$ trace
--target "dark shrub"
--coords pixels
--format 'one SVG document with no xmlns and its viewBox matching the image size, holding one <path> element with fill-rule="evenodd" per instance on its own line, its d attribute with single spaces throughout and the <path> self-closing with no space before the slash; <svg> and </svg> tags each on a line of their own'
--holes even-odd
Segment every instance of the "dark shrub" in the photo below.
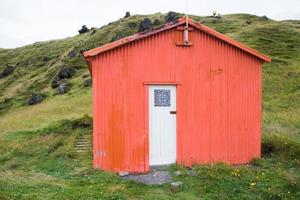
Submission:
<svg viewBox="0 0 300 200">
<path fill-rule="evenodd" d="M 135 22 L 130 22 L 129 24 L 128 22 L 128 27 L 132 29 L 136 28 L 137 27 L 137 23 Z"/>
<path fill-rule="evenodd" d="M 127 11 L 124 17 L 125 18 L 127 18 L 131 16 L 130 14 L 131 13 Z"/>
<path fill-rule="evenodd" d="M 268 136 L 267 136 L 263 139 L 262 144 L 262 153 L 264 156 L 268 156 L 274 154 L 278 155 L 282 155 L 284 158 L 295 159 L 300 159 L 300 144 L 285 137 L 278 135 L 274 135 L 276 134 Z"/>
<path fill-rule="evenodd" d="M 245 24 L 246 23 L 248 25 L 252 24 L 252 21 L 250 20 L 246 20 Z"/>
<path fill-rule="evenodd" d="M 138 32 L 142 32 L 148 30 L 152 28 L 152 23 L 150 19 L 146 18 L 144 18 L 141 22 L 139 26 Z"/>
<path fill-rule="evenodd" d="M 52 58 L 45 56 L 43 56 L 42 59 L 43 62 L 47 62 Z"/>
<path fill-rule="evenodd" d="M 72 50 L 68 52 L 68 57 L 72 58 L 76 56 L 77 54 L 78 53 L 74 50 Z"/>
<path fill-rule="evenodd" d="M 90 87 L 92 84 L 92 79 L 88 79 L 84 81 L 84 87 Z"/>
<path fill-rule="evenodd" d="M 6 77 L 7 76 L 14 72 L 14 67 L 13 67 L 9 65 L 7 65 L 5 69 L 0 73 L 0 78 Z"/>
<path fill-rule="evenodd" d="M 94 35 L 97 31 L 97 29 L 93 29 L 91 33 L 91 35 Z"/>
<path fill-rule="evenodd" d="M 179 14 L 175 12 L 171 11 L 170 12 L 169 11 L 165 17 L 165 21 L 167 22 L 170 22 L 175 21 L 179 19 Z"/>
<path fill-rule="evenodd" d="M 92 127 L 93 123 L 93 119 L 89 116 L 88 115 L 84 115 L 84 116 L 78 119 L 73 121 L 72 124 L 72 128 L 74 129 L 79 128 L 83 128 Z"/>
<path fill-rule="evenodd" d="M 28 105 L 34 105 L 38 104 L 42 102 L 44 98 L 43 95 L 39 94 L 31 94 L 28 99 L 27 102 Z"/>
<path fill-rule="evenodd" d="M 13 99 L 11 98 L 4 98 L 4 100 L 0 101 L 0 114 L 5 112 L 6 111 L 13 105 Z"/>
<path fill-rule="evenodd" d="M 58 73 L 58 77 L 61 79 L 70 78 L 75 74 L 75 69 L 70 67 L 62 67 Z"/>
<path fill-rule="evenodd" d="M 84 48 L 83 48 L 78 51 L 82 54 L 86 51 L 90 49 Z M 101 45 L 102 45 L 102 44 L 101 43 Z"/>
<path fill-rule="evenodd" d="M 124 38 L 124 34 L 123 33 L 118 31 L 113 37 L 112 36 L 111 42 L 116 41 L 120 39 Z"/>
<path fill-rule="evenodd" d="M 69 92 L 70 91 L 70 87 L 69 84 L 65 83 L 61 83 L 58 87 L 58 90 L 59 94 L 63 95 L 64 94 Z"/>
<path fill-rule="evenodd" d="M 85 26 L 87 25 L 83 25 L 81 29 L 77 31 L 80 33 L 78 34 L 82 34 L 87 32 L 90 30 Z"/>
<path fill-rule="evenodd" d="M 82 75 L 82 78 L 86 78 L 90 76 L 89 74 L 86 74 Z"/>
<path fill-rule="evenodd" d="M 156 18 L 153 24 L 154 26 L 158 26 L 162 23 L 157 19 Z"/>
</svg>

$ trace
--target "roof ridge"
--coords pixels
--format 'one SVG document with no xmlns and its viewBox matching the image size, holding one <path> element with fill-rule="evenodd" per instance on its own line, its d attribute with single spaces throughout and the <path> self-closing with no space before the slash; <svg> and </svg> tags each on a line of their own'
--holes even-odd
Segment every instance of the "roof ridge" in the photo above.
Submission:
<svg viewBox="0 0 300 200">
<path fill-rule="evenodd" d="M 166 23 L 160 26 L 152 28 L 143 32 L 137 33 L 127 37 L 121 39 L 101 46 L 87 51 L 83 52 L 84 57 L 86 58 L 95 56 L 99 54 L 110 50 L 134 41 L 142 39 L 158 33 L 163 31 L 168 30 L 186 23 L 186 16 L 184 16 L 173 22 Z M 249 47 L 225 35 L 198 22 L 196 22 L 190 18 L 188 18 L 188 24 L 202 31 L 223 41 L 234 46 L 255 56 L 265 61 L 266 62 L 270 62 L 271 58 L 261 53 L 256 50 Z"/>
</svg>

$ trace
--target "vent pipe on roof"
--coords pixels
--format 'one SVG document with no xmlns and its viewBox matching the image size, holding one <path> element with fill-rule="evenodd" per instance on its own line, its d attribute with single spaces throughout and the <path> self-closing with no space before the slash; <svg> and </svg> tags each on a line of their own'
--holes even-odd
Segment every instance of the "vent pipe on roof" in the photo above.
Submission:
<svg viewBox="0 0 300 200">
<path fill-rule="evenodd" d="M 187 44 L 185 45 L 189 44 L 189 37 L 188 22 L 188 0 L 186 0 L 186 25 L 184 31 L 184 44 Z"/>
</svg>

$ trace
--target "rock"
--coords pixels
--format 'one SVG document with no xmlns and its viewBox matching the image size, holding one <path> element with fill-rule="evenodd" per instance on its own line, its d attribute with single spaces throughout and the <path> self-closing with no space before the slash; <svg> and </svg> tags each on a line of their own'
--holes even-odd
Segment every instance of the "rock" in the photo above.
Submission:
<svg viewBox="0 0 300 200">
<path fill-rule="evenodd" d="M 42 102 L 44 98 L 41 94 L 31 94 L 27 101 L 27 104 L 30 105 L 34 105 L 38 104 Z"/>
<path fill-rule="evenodd" d="M 125 18 L 127 18 L 131 16 L 129 11 L 127 11 L 124 17 Z"/>
<path fill-rule="evenodd" d="M 179 176 L 182 175 L 182 172 L 178 170 L 179 171 L 175 171 L 174 174 L 175 176 Z"/>
<path fill-rule="evenodd" d="M 151 171 L 150 173 L 144 174 L 134 174 L 123 177 L 126 180 L 131 180 L 142 183 L 148 185 L 159 185 L 167 183 L 171 181 L 172 179 L 172 178 L 171 174 L 167 171 Z"/>
<path fill-rule="evenodd" d="M 77 31 L 80 33 L 78 34 L 82 34 L 87 32 L 90 30 L 85 26 L 87 25 L 83 25 L 81 29 Z"/>
<path fill-rule="evenodd" d="M 75 74 L 75 69 L 70 67 L 63 67 L 63 69 L 62 67 L 58 73 L 58 77 L 61 79 L 70 78 Z"/>
<path fill-rule="evenodd" d="M 76 56 L 77 54 L 78 53 L 74 50 L 72 50 L 68 52 L 68 57 L 72 58 Z"/>
<path fill-rule="evenodd" d="M 146 18 L 144 18 L 140 23 L 139 27 L 138 32 L 142 32 L 148 30 L 152 28 L 152 23 L 150 19 Z"/>
<path fill-rule="evenodd" d="M 119 172 L 118 175 L 122 177 L 130 175 L 129 174 L 129 172 Z"/>
<path fill-rule="evenodd" d="M 60 84 L 60 78 L 57 76 L 55 76 L 52 81 L 51 84 L 51 85 L 53 89 L 58 87 Z"/>
<path fill-rule="evenodd" d="M 92 79 L 88 79 L 84 81 L 84 87 L 90 87 L 92 84 Z"/>
<path fill-rule="evenodd" d="M 61 83 L 58 87 L 58 92 L 62 95 L 70 91 L 70 89 L 69 84 L 65 83 Z"/>
<path fill-rule="evenodd" d="M 172 182 L 171 184 L 171 188 L 173 192 L 177 192 L 180 191 L 181 188 L 183 183 L 179 181 L 175 181 L 177 182 Z"/>
<path fill-rule="evenodd" d="M 189 175 L 192 176 L 196 176 L 197 174 L 196 170 L 192 169 L 190 170 L 189 171 Z"/>
<path fill-rule="evenodd" d="M 9 65 L 7 65 L 5 69 L 0 73 L 0 78 L 6 77 L 7 76 L 14 72 L 14 67 L 13 67 Z"/>
<path fill-rule="evenodd" d="M 169 13 L 165 16 L 165 20 L 167 23 L 170 22 L 175 21 L 179 19 L 179 17 L 178 13 L 172 11 L 168 12 Z"/>
<path fill-rule="evenodd" d="M 265 15 L 261 17 L 263 20 L 269 20 L 269 18 Z"/>
</svg>

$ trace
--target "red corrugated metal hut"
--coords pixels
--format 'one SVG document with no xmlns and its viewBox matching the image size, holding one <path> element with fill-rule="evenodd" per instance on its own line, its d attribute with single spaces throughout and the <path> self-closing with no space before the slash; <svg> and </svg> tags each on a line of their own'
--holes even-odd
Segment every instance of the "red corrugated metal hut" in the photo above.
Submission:
<svg viewBox="0 0 300 200">
<path fill-rule="evenodd" d="M 136 34 L 97 48 L 84 52 L 84 56 L 89 66 L 93 81 L 93 117 L 94 121 L 93 140 L 94 167 L 109 171 L 146 172 L 154 165 L 162 165 L 176 163 L 188 166 L 201 163 L 227 162 L 233 164 L 247 163 L 255 157 L 260 157 L 261 151 L 261 108 L 262 86 L 262 63 L 270 62 L 270 58 L 232 39 L 190 19 L 183 17 L 178 20 L 150 30 L 145 32 Z"/>
</svg>

